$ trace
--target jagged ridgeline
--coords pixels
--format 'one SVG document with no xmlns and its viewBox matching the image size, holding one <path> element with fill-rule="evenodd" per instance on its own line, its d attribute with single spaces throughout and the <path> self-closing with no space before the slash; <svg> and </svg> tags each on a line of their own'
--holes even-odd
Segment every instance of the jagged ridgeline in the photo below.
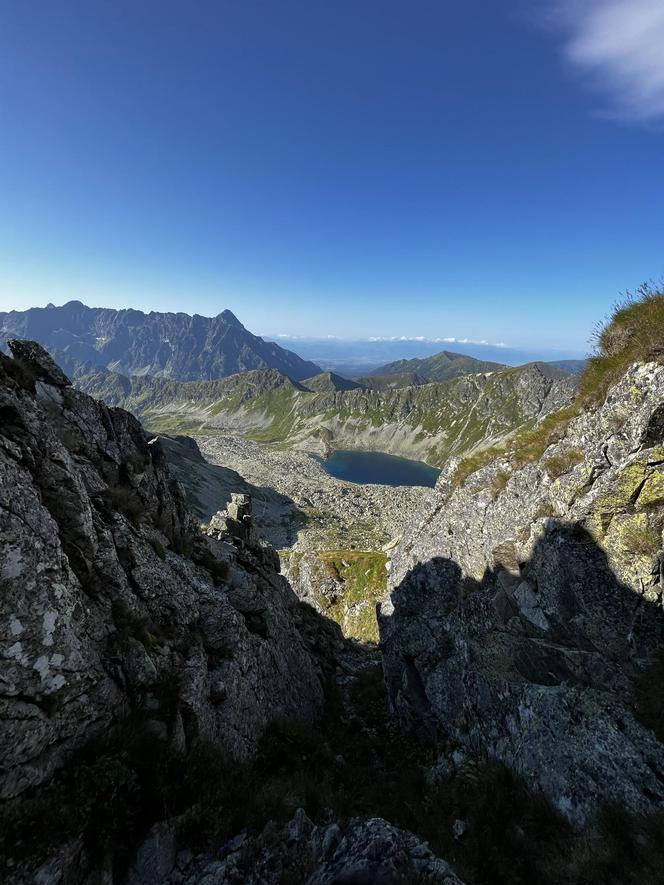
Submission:
<svg viewBox="0 0 664 885">
<path fill-rule="evenodd" d="M 295 379 L 301 379 L 320 371 L 318 366 L 273 343 L 251 334 L 228 309 L 213 318 L 181 313 L 144 312 L 132 309 L 120 310 L 88 307 L 75 300 L 59 307 L 34 308 L 24 311 L 0 312 L 0 349 L 6 348 L 8 338 L 33 339 L 41 343 L 73 378 L 97 369 L 108 369 L 127 375 L 146 375 L 184 380 L 214 379 L 250 369 L 275 368 Z"/>
</svg>

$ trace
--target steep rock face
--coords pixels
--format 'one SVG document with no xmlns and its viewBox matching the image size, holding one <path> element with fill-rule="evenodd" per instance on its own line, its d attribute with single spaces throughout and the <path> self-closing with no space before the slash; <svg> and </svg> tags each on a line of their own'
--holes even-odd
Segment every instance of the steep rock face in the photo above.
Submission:
<svg viewBox="0 0 664 885">
<path fill-rule="evenodd" d="M 108 368 L 126 375 L 152 375 L 185 380 L 215 379 L 241 371 L 260 368 L 275 368 L 295 379 L 309 377 L 320 371 L 319 367 L 272 342 L 268 342 L 250 333 L 228 309 L 213 318 L 181 313 L 166 313 L 90 308 L 77 301 L 72 301 L 60 307 L 33 308 L 23 312 L 15 311 L 0 314 L 0 349 L 10 337 L 35 339 L 56 355 L 59 362 L 76 374 L 96 368 Z"/>
<path fill-rule="evenodd" d="M 450 463 L 393 554 L 387 599 L 381 605 L 379 623 L 391 704 L 404 726 L 429 740 L 461 745 L 469 752 L 497 758 L 544 792 L 575 825 L 583 826 L 604 800 L 615 800 L 634 812 L 656 809 L 664 799 L 664 746 L 635 717 L 635 681 L 643 682 L 662 642 L 662 529 L 664 522 L 664 366 L 634 365 L 601 406 L 572 420 L 560 439 L 536 461 L 516 468 L 509 459 L 498 459 L 457 485 L 455 462 Z"/>
<path fill-rule="evenodd" d="M 0 797 L 8 799 L 46 781 L 74 750 L 134 710 L 150 718 L 156 731 L 180 748 L 194 735 L 216 741 L 232 758 L 249 759 L 267 723 L 276 717 L 314 718 L 323 702 L 321 682 L 327 655 L 340 639 L 340 632 L 300 604 L 285 580 L 275 572 L 275 553 L 259 545 L 239 544 L 212 529 L 210 538 L 200 535 L 186 507 L 181 487 L 169 472 L 159 441 L 149 442 L 136 418 L 121 410 L 112 409 L 75 390 L 38 344 L 14 343 L 15 360 L 0 355 L 0 742 L 3 748 L 0 776 Z"/>
</svg>

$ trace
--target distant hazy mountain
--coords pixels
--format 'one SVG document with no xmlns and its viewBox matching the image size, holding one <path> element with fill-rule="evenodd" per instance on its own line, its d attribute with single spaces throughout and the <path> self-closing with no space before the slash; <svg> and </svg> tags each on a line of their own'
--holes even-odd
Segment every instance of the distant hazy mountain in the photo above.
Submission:
<svg viewBox="0 0 664 885">
<path fill-rule="evenodd" d="M 401 360 L 382 366 L 371 372 L 369 376 L 414 375 L 422 381 L 441 381 L 469 374 L 497 371 L 504 369 L 505 365 L 499 363 L 481 360 L 459 353 L 444 350 L 432 356 L 426 358 Z"/>
<path fill-rule="evenodd" d="M 297 381 L 320 373 L 320 367 L 271 342 L 251 334 L 230 311 L 226 310 L 212 318 L 182 313 L 143 312 L 131 309 L 121 310 L 87 307 L 76 300 L 59 307 L 52 306 L 0 313 L 0 349 L 6 349 L 6 340 L 12 337 L 33 339 L 43 344 L 66 370 L 75 376 L 103 368 L 125 375 L 150 375 L 181 380 L 210 380 L 253 369 L 275 368 Z"/>
<path fill-rule="evenodd" d="M 339 338 L 310 338 L 281 336 L 274 339 L 267 335 L 267 340 L 274 340 L 292 350 L 304 359 L 313 361 L 324 370 L 355 379 L 366 376 L 383 366 L 401 360 L 422 359 L 435 355 L 445 348 L 482 361 L 488 361 L 504 365 L 516 366 L 538 361 L 558 361 L 577 360 L 583 356 L 582 352 L 535 346 L 516 347 L 475 342 L 467 339 L 451 340 L 400 337 L 390 338 L 343 339 Z"/>
</svg>

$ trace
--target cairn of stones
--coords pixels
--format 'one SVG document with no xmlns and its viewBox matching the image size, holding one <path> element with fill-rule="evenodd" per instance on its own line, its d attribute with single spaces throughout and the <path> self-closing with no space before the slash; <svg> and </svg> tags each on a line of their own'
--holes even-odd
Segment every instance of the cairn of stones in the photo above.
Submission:
<svg viewBox="0 0 664 885">
<path fill-rule="evenodd" d="M 250 495 L 241 493 L 232 493 L 226 510 L 219 511 L 212 517 L 209 528 L 231 537 L 230 538 L 241 547 L 257 545 L 257 538 L 252 518 L 252 503 Z"/>
</svg>

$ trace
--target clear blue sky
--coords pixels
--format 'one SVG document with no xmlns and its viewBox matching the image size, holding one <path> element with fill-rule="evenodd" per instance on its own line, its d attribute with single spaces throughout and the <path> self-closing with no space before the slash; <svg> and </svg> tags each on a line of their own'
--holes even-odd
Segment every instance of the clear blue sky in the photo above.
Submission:
<svg viewBox="0 0 664 885">
<path fill-rule="evenodd" d="M 5 0 L 0 9 L 0 310 L 77 299 L 92 305 L 214 313 L 230 307 L 251 330 L 266 334 L 366 336 L 414 335 L 468 337 L 508 343 L 583 348 L 591 328 L 621 291 L 664 273 L 664 8 L 661 0 L 572 0 L 560 3 L 421 0 L 223 0 L 195 2 Z"/>
</svg>

